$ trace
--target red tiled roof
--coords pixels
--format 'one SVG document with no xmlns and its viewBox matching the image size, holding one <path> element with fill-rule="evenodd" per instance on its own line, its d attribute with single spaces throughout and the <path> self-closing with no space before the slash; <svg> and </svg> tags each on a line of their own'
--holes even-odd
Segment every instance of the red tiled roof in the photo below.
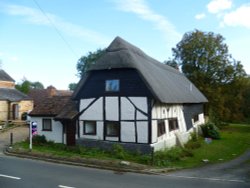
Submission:
<svg viewBox="0 0 250 188">
<path fill-rule="evenodd" d="M 71 97 L 69 96 L 52 96 L 54 97 L 50 97 L 44 98 L 40 101 L 36 105 L 33 110 L 28 114 L 31 116 L 55 116 L 59 114 L 64 107 L 70 100 Z"/>
</svg>

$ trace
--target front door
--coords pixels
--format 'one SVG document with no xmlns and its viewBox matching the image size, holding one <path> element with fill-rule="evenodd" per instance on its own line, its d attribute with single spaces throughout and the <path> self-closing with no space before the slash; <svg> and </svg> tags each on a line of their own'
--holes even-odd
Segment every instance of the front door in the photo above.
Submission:
<svg viewBox="0 0 250 188">
<path fill-rule="evenodd" d="M 15 120 L 19 118 L 19 105 L 17 104 L 13 104 L 12 109 L 12 114 L 13 120 Z"/>
</svg>

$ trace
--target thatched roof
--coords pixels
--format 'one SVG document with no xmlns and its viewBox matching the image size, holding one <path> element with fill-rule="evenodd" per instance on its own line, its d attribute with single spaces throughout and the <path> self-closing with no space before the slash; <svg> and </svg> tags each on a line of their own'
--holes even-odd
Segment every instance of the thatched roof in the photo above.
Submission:
<svg viewBox="0 0 250 188">
<path fill-rule="evenodd" d="M 106 50 L 106 52 L 95 64 L 91 66 L 89 70 L 79 83 L 77 88 L 73 96 L 77 96 L 77 94 L 81 89 L 86 81 L 87 76 L 92 72 L 98 70 L 132 68 L 137 70 L 141 75 L 146 82 L 149 89 L 155 97 L 158 100 L 164 103 L 202 103 L 207 102 L 206 98 L 182 73 L 177 70 L 154 59 L 143 52 L 143 51 L 119 37 L 116 37 Z"/>
</svg>

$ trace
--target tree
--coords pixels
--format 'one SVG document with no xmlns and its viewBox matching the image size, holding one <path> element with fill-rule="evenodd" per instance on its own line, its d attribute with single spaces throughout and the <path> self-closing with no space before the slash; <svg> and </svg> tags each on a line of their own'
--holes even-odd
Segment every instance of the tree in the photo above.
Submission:
<svg viewBox="0 0 250 188">
<path fill-rule="evenodd" d="M 169 59 L 169 60 L 163 62 L 163 63 L 176 69 L 179 70 L 179 66 L 177 62 L 174 60 Z"/>
<path fill-rule="evenodd" d="M 242 81 L 246 74 L 241 63 L 232 58 L 232 55 L 228 51 L 228 46 L 224 42 L 224 38 L 219 34 L 215 34 L 211 32 L 206 33 L 198 30 L 191 32 L 185 33 L 181 41 L 172 49 L 174 58 L 173 61 L 176 61 L 181 68 L 183 73 L 205 94 L 209 101 L 209 105 L 206 106 L 206 111 L 211 113 L 215 119 L 224 120 L 226 115 L 226 120 L 229 120 L 234 112 L 242 106 L 242 85 L 244 85 Z M 234 87 L 238 89 L 237 93 L 231 94 L 230 92 Z M 239 100 L 237 106 L 235 101 L 231 100 L 236 96 Z M 237 108 L 233 110 L 232 106 L 237 107 Z"/>
<path fill-rule="evenodd" d="M 68 87 L 70 91 L 74 91 L 76 89 L 77 85 L 77 83 L 70 83 L 68 86 Z"/>
<path fill-rule="evenodd" d="M 32 82 L 28 80 L 25 78 L 24 78 L 21 83 L 17 84 L 16 84 L 15 88 L 20 91 L 26 94 L 31 90 L 29 89 L 44 89 L 44 87 L 42 83 L 37 81 L 36 82 Z"/>
<path fill-rule="evenodd" d="M 106 49 L 106 48 L 102 49 L 98 49 L 94 52 L 87 52 L 89 53 L 85 56 L 83 56 L 78 60 L 77 64 L 77 68 L 78 76 L 81 77 L 82 77 L 87 70 L 88 70 L 91 65 L 92 64 L 94 63 L 105 53 Z"/>
</svg>

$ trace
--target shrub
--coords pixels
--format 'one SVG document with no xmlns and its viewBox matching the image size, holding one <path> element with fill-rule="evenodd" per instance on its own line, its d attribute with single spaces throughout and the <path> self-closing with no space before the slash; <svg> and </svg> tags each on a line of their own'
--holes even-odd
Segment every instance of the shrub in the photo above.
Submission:
<svg viewBox="0 0 250 188">
<path fill-rule="evenodd" d="M 214 139 L 220 139 L 220 134 L 218 129 L 215 125 L 214 123 L 210 122 L 207 123 L 201 126 L 202 132 L 203 132 L 203 136 L 206 137 Z"/>
<path fill-rule="evenodd" d="M 47 142 L 46 137 L 43 135 L 35 135 L 34 137 L 33 135 L 32 142 L 34 145 L 45 145 Z"/>
<path fill-rule="evenodd" d="M 172 162 L 180 161 L 183 157 L 193 156 L 192 155 L 192 154 L 189 150 L 183 149 L 180 147 L 173 147 L 173 148 L 162 150 L 164 151 L 158 151 L 154 153 L 154 165 L 159 166 L 170 166 Z"/>
<path fill-rule="evenodd" d="M 119 159 L 125 159 L 125 157 L 126 153 L 124 149 L 121 145 L 117 144 L 114 144 L 112 147 L 112 152 L 115 157 Z"/>
</svg>

